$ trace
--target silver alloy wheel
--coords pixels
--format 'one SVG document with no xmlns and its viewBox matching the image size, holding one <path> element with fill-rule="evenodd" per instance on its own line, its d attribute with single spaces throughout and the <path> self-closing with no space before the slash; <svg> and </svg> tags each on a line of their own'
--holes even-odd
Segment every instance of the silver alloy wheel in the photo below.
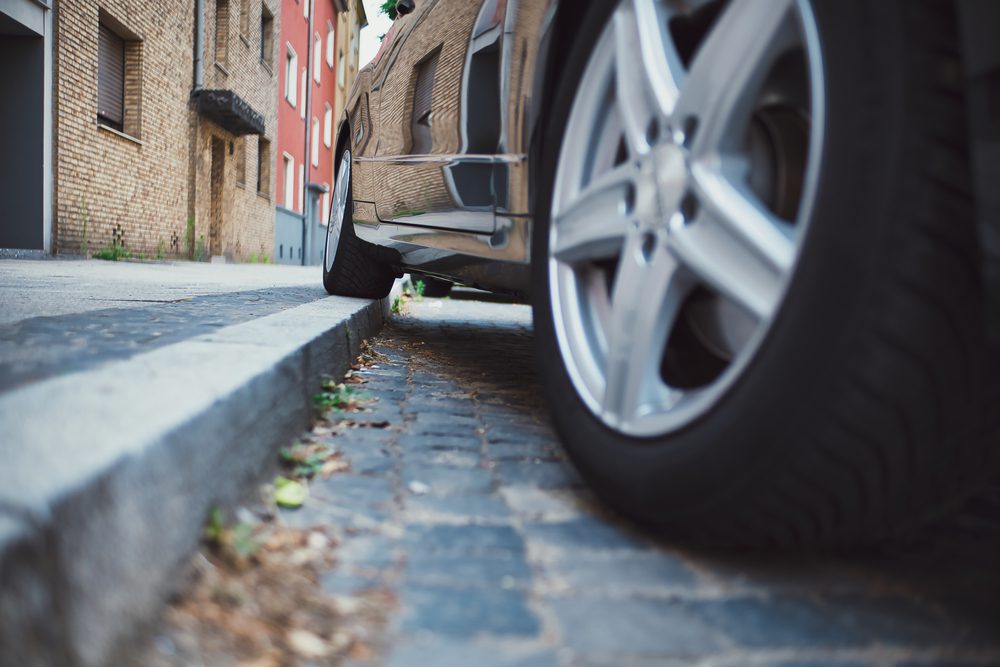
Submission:
<svg viewBox="0 0 1000 667">
<path fill-rule="evenodd" d="M 351 152 L 346 150 L 343 154 L 334 189 L 331 214 L 327 230 L 326 244 L 324 260 L 326 271 L 330 273 L 338 249 L 339 241 L 346 215 L 347 206 L 350 195 L 350 182 Z"/>
<path fill-rule="evenodd" d="M 611 428 L 631 436 L 657 436 L 676 430 L 705 412 L 730 387 L 756 351 L 782 299 L 809 221 L 818 177 L 823 129 L 823 77 L 817 29 L 807 0 L 733 0 L 724 4 L 702 0 L 621 0 L 592 53 L 571 107 L 556 171 L 549 242 L 549 290 L 558 345 L 573 386 L 590 410 Z M 669 374 L 668 353 L 682 328 L 704 348 L 695 355 L 682 348 L 682 359 L 706 355 L 720 366 L 697 381 L 677 381 Z M 675 31 L 696 24 L 694 12 L 715 12 L 693 53 L 675 39 Z"/>
</svg>

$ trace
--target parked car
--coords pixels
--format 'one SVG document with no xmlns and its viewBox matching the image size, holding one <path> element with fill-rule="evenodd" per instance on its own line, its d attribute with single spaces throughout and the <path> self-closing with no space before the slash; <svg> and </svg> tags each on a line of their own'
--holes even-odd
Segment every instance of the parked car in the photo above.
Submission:
<svg viewBox="0 0 1000 667">
<path fill-rule="evenodd" d="M 533 302 L 538 365 L 556 428 L 581 475 L 616 509 L 671 536 L 727 543 L 838 544 L 879 539 L 905 529 L 963 497 L 988 474 L 999 450 L 988 397 L 997 384 L 989 333 L 995 266 L 983 261 L 995 220 L 976 211 L 999 211 L 989 178 L 998 159 L 972 161 L 996 148 L 997 113 L 987 111 L 999 88 L 998 3 L 969 0 L 622 0 L 606 2 L 539 0 L 400 0 L 398 17 L 375 60 L 360 72 L 340 126 L 337 171 L 322 282 L 331 294 L 383 298 L 401 273 L 519 295 Z"/>
</svg>

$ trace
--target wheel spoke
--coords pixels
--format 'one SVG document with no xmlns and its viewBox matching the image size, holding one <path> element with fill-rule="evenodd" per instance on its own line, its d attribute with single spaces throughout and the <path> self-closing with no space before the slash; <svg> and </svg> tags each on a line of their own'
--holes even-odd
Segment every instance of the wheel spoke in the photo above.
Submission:
<svg viewBox="0 0 1000 667">
<path fill-rule="evenodd" d="M 675 109 L 675 118 L 679 124 L 690 118 L 698 119 L 698 130 L 690 149 L 695 156 L 714 152 L 725 153 L 739 149 L 742 145 L 745 127 L 760 88 L 777 57 L 800 41 L 792 10 L 795 0 L 732 0 L 698 49 L 686 78 Z"/>
<path fill-rule="evenodd" d="M 648 131 L 651 124 L 660 122 L 670 116 L 676 103 L 680 82 L 683 76 L 683 68 L 674 48 L 666 24 L 666 18 L 658 13 L 655 0 L 632 0 L 621 4 L 614 17 L 617 104 L 622 115 L 628 141 L 634 156 L 644 154 L 650 147 Z"/>
<path fill-rule="evenodd" d="M 685 298 L 693 285 L 691 278 L 660 242 L 646 259 L 642 253 L 643 236 L 636 232 L 629 235 L 621 258 L 612 296 L 606 360 L 606 381 L 602 408 L 605 419 L 620 426 L 643 415 L 662 401 L 666 387 L 660 379 L 659 370 L 667 339 Z"/>
<path fill-rule="evenodd" d="M 669 246 L 677 259 L 709 286 L 759 319 L 765 319 L 772 313 L 779 299 L 785 276 L 794 262 L 794 245 L 789 226 L 775 217 L 750 191 L 748 187 L 738 185 L 718 172 L 695 165 L 692 171 L 694 189 L 701 207 L 697 217 L 687 225 L 675 226 L 670 237 Z"/>
<path fill-rule="evenodd" d="M 553 242 L 552 253 L 558 261 L 573 263 L 590 260 L 616 257 L 620 253 L 628 227 L 629 197 L 634 199 L 636 170 L 631 164 L 627 163 L 603 173 L 589 184 L 567 205 L 560 205 L 555 217 L 556 233 Z"/>
</svg>

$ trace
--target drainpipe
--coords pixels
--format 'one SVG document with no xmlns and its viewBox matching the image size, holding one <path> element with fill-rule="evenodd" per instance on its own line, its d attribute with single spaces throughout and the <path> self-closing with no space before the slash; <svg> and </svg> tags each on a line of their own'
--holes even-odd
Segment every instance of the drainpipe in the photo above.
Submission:
<svg viewBox="0 0 1000 667">
<path fill-rule="evenodd" d="M 312 207 L 309 198 L 308 184 L 310 180 L 311 160 L 311 93 L 313 85 L 313 23 L 315 15 L 315 6 L 313 0 L 304 0 L 310 4 L 308 26 L 307 45 L 305 117 L 306 126 L 305 131 L 305 148 L 304 157 L 305 163 L 303 183 L 304 221 L 302 233 L 302 265 L 308 265 L 309 254 L 312 250 L 311 246 L 307 246 L 307 239 L 312 237 Z"/>
<path fill-rule="evenodd" d="M 195 0 L 195 34 L 194 57 L 194 91 L 200 91 L 203 87 L 204 83 L 203 62 L 204 40 L 204 0 Z"/>
</svg>

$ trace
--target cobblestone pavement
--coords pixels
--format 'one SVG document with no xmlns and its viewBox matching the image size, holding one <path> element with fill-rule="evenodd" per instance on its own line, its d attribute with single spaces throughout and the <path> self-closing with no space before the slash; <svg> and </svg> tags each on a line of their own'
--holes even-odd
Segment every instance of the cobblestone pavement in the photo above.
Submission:
<svg viewBox="0 0 1000 667">
<path fill-rule="evenodd" d="M 338 536 L 337 566 L 322 579 L 325 591 L 346 601 L 370 588 L 388 592 L 396 602 L 385 627 L 370 629 L 381 648 L 375 657 L 348 664 L 432 667 L 749 665 L 819 667 L 946 665 L 952 667 L 1000 664 L 1000 497 L 995 488 L 907 543 L 842 555 L 798 555 L 694 549 L 657 541 L 610 515 L 586 490 L 563 457 L 546 416 L 532 364 L 530 311 L 523 305 L 425 299 L 391 322 L 377 348 L 385 358 L 364 372 L 366 390 L 379 400 L 363 420 L 389 423 L 389 428 L 351 428 L 329 439 L 351 464 L 350 472 L 314 481 L 305 507 L 281 513 L 294 526 L 324 525 Z"/>
</svg>

